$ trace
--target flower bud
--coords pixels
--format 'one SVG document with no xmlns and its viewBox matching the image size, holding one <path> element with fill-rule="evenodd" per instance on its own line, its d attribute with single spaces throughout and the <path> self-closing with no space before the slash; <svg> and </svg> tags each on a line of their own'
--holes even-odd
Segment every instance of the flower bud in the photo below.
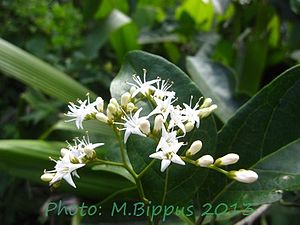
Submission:
<svg viewBox="0 0 300 225">
<path fill-rule="evenodd" d="M 163 116 L 159 114 L 159 116 L 158 114 L 155 118 L 154 125 L 154 129 L 153 127 L 154 132 L 160 132 L 162 128 L 163 122 L 164 121 Z"/>
<path fill-rule="evenodd" d="M 60 152 L 62 157 L 63 157 L 67 154 L 70 153 L 70 150 L 65 148 L 62 148 Z"/>
<path fill-rule="evenodd" d="M 251 170 L 240 169 L 239 171 L 230 171 L 228 176 L 240 182 L 245 183 L 251 183 L 257 180 L 258 178 L 258 174 L 255 172 Z"/>
<path fill-rule="evenodd" d="M 98 111 L 103 112 L 104 106 L 104 101 L 101 97 L 97 97 L 96 102 L 96 107 Z"/>
<path fill-rule="evenodd" d="M 84 153 L 86 154 L 86 158 L 90 160 L 92 160 L 96 158 L 96 153 L 94 149 L 90 148 L 84 148 Z"/>
<path fill-rule="evenodd" d="M 210 98 L 205 98 L 204 102 L 203 103 L 200 107 L 201 108 L 205 108 L 210 107 L 212 103 L 212 99 Z"/>
<path fill-rule="evenodd" d="M 45 174 L 41 175 L 41 180 L 45 182 L 49 182 L 54 178 L 55 174 L 56 173 L 46 173 L 48 172 L 44 173 Z"/>
<path fill-rule="evenodd" d="M 196 159 L 196 164 L 199 166 L 204 167 L 208 167 L 214 163 L 214 160 L 212 156 L 210 155 L 205 155 L 201 157 L 197 160 Z"/>
<path fill-rule="evenodd" d="M 135 109 L 135 105 L 131 102 L 129 102 L 126 107 L 126 111 L 130 112 L 134 110 Z"/>
<path fill-rule="evenodd" d="M 226 155 L 220 158 L 219 158 L 215 161 L 215 165 L 218 166 L 223 166 L 230 165 L 236 163 L 239 159 L 239 155 L 238 155 L 234 153 L 230 153 Z"/>
<path fill-rule="evenodd" d="M 107 116 L 109 113 L 113 115 L 117 112 L 117 108 L 116 108 L 115 104 L 111 103 L 109 103 L 107 107 Z"/>
<path fill-rule="evenodd" d="M 186 132 L 188 132 L 192 131 L 194 127 L 194 123 L 190 122 L 188 122 L 184 125 L 185 127 Z"/>
<path fill-rule="evenodd" d="M 96 119 L 102 122 L 107 123 L 108 122 L 108 118 L 105 114 L 100 112 L 101 113 L 97 113 L 96 115 Z"/>
<path fill-rule="evenodd" d="M 116 109 L 118 109 L 119 105 L 119 104 L 115 98 L 111 98 L 110 101 L 111 104 L 115 105 Z"/>
<path fill-rule="evenodd" d="M 129 91 L 131 95 L 137 90 L 137 88 L 133 86 L 132 86 Z"/>
<path fill-rule="evenodd" d="M 200 118 L 204 118 L 208 116 L 216 109 L 217 109 L 217 105 L 215 104 L 212 105 L 206 108 L 200 109 L 198 115 Z"/>
<path fill-rule="evenodd" d="M 129 92 L 125 92 L 121 97 L 121 106 L 126 107 L 130 100 L 131 96 L 131 95 Z"/>
<path fill-rule="evenodd" d="M 188 157 L 192 156 L 199 152 L 201 150 L 202 146 L 202 142 L 200 140 L 196 140 L 196 142 L 195 140 L 187 151 L 186 154 L 187 158 Z"/>
<path fill-rule="evenodd" d="M 140 130 L 145 134 L 148 135 L 150 132 L 150 123 L 149 121 L 145 119 L 146 120 L 142 120 L 139 125 Z"/>
</svg>

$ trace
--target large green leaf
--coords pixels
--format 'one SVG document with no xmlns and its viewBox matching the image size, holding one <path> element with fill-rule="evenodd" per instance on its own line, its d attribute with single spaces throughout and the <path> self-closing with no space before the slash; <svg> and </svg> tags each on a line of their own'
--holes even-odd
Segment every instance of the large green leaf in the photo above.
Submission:
<svg viewBox="0 0 300 225">
<path fill-rule="evenodd" d="M 216 111 L 216 115 L 220 118 L 222 122 L 226 123 L 239 107 L 239 104 L 234 97 L 235 85 L 235 78 L 233 72 L 222 64 L 218 63 L 212 61 L 202 54 L 199 54 L 193 57 L 187 57 L 187 69 L 192 78 L 202 92 L 207 97 L 211 97 L 218 106 L 218 110 Z"/>
<path fill-rule="evenodd" d="M 91 97 L 94 98 L 95 96 L 92 92 L 65 74 L 59 71 L 53 67 L 30 54 L 15 46 L 0 38 L 0 70 L 6 74 L 11 76 L 16 79 L 32 87 L 39 89 L 45 93 L 49 95 L 57 98 L 65 102 L 73 101 L 79 98 L 86 98 L 86 93 L 90 93 Z"/>
<path fill-rule="evenodd" d="M 295 190 L 300 189 L 299 145 L 300 129 L 300 66 L 296 66 L 288 70 L 270 84 L 264 88 L 245 105 L 236 114 L 220 132 L 218 138 L 217 153 L 219 157 L 230 152 L 234 152 L 240 154 L 240 161 L 231 168 L 247 168 L 251 167 L 259 174 L 259 180 L 252 184 L 243 184 L 235 182 L 231 182 L 228 184 L 217 176 L 211 176 L 207 183 L 214 184 L 209 191 L 211 199 L 228 202 L 242 204 L 246 202 L 256 205 L 274 201 L 280 199 L 282 194 L 282 190 Z"/>
<path fill-rule="evenodd" d="M 50 161 L 48 157 L 50 156 L 56 160 L 59 156 L 60 148 L 66 145 L 64 142 L 50 142 L 31 140 L 0 140 L 0 156 L 1 160 L 0 165 L 0 169 L 8 172 L 16 176 L 24 178 L 36 182 L 41 182 L 40 177 L 44 169 L 50 169 L 54 167 L 54 163 Z M 121 189 L 132 186 L 131 183 L 120 176 L 112 173 L 107 170 L 105 172 L 93 171 L 88 167 L 78 171 L 82 178 L 74 180 L 78 188 L 74 189 L 63 184 L 63 189 L 69 192 L 74 192 L 88 197 L 95 196 L 100 199 Z M 95 151 L 101 151 L 100 149 Z"/>
<path fill-rule="evenodd" d="M 147 69 L 147 80 L 151 80 L 159 76 L 163 79 L 174 81 L 172 88 L 178 97 L 176 104 L 189 103 L 192 94 L 197 100 L 202 95 L 194 84 L 183 71 L 171 63 L 161 57 L 140 51 L 132 51 L 126 55 L 124 63 L 118 75 L 113 81 L 111 85 L 111 93 L 113 97 L 119 99 L 122 93 L 129 90 L 130 86 L 125 82 L 132 81 L 132 74 L 136 74 L 141 75 L 143 69 Z M 188 165 L 184 166 L 176 165 L 171 165 L 166 173 L 160 173 L 160 162 L 158 159 L 148 172 L 144 176 L 142 180 L 145 190 L 146 195 L 152 202 L 163 203 L 165 197 L 165 203 L 174 204 L 183 204 L 188 202 L 197 189 L 202 183 L 207 174 L 207 170 Z M 137 172 L 141 172 L 152 160 L 148 156 L 154 152 L 157 144 L 154 140 L 133 135 L 128 138 L 127 146 L 127 150 L 129 158 L 133 167 Z M 201 128 L 190 134 L 183 140 L 191 144 L 193 140 L 199 139 L 203 141 L 203 147 L 201 154 L 209 153 L 213 154 L 215 146 L 216 136 L 216 130 L 213 118 L 210 117 L 201 121 Z M 143 102 L 143 109 L 142 113 L 148 114 L 151 109 Z"/>
</svg>

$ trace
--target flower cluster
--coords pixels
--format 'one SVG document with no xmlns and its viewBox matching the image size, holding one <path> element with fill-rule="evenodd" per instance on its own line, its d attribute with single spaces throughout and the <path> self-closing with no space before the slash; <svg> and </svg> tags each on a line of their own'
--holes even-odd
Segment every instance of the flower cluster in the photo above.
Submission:
<svg viewBox="0 0 300 225">
<path fill-rule="evenodd" d="M 77 100 L 78 104 L 70 103 L 69 110 L 65 115 L 72 118 L 67 121 L 74 121 L 78 129 L 83 129 L 83 121 L 93 119 L 108 124 L 126 144 L 131 136 L 134 135 L 153 139 L 157 143 L 156 147 L 149 156 L 151 158 L 161 160 L 160 169 L 163 173 L 173 163 L 184 166 L 187 163 L 200 167 L 212 169 L 222 173 L 231 178 L 241 182 L 248 183 L 254 182 L 258 177 L 254 171 L 249 170 L 227 171 L 221 168 L 221 167 L 236 163 L 240 159 L 237 154 L 231 153 L 215 160 L 211 155 L 203 155 L 199 158 L 195 160 L 193 159 L 201 150 L 203 143 L 201 140 L 196 140 L 191 143 L 184 142 L 186 135 L 193 130 L 199 128 L 201 124 L 201 120 L 210 115 L 213 111 L 217 109 L 217 105 L 213 104 L 212 99 L 202 97 L 195 100 L 191 95 L 189 104 L 183 103 L 182 105 L 178 104 L 176 94 L 172 89 L 173 82 L 157 77 L 151 80 L 147 80 L 146 71 L 144 68 L 143 78 L 137 75 L 132 75 L 132 81 L 128 81 L 128 91 L 122 94 L 119 101 L 115 98 L 111 98 L 107 105 L 100 96 L 92 103 L 88 95 L 85 101 Z M 50 186 L 64 179 L 71 185 L 75 187 L 72 176 L 78 176 L 76 170 L 84 166 L 88 162 L 96 158 L 94 148 L 104 145 L 101 143 L 93 144 L 87 139 L 80 140 L 76 137 L 74 146 L 69 144 L 67 149 L 63 148 L 61 152 L 62 157 L 56 163 L 55 170 L 51 171 L 47 171 L 42 175 L 42 179 L 50 182 Z M 121 166 L 129 169 L 132 174 L 130 167 L 126 165 L 126 159 Z M 100 162 L 104 163 L 104 160 L 96 159 Z"/>
<path fill-rule="evenodd" d="M 71 176 L 75 176 L 79 178 L 77 171 L 77 169 L 84 167 L 88 162 L 92 160 L 96 157 L 96 153 L 94 149 L 105 144 L 102 143 L 92 144 L 89 139 L 88 134 L 85 138 L 85 135 L 81 141 L 79 138 L 74 139 L 74 145 L 68 144 L 67 148 L 61 148 L 61 156 L 59 160 L 55 160 L 51 158 L 50 159 L 56 163 L 54 170 L 48 171 L 45 170 L 43 175 L 41 177 L 42 180 L 49 183 L 50 186 L 54 185 L 55 186 L 59 185 L 61 180 L 63 179 L 72 186 L 76 188 L 76 186 Z"/>
</svg>

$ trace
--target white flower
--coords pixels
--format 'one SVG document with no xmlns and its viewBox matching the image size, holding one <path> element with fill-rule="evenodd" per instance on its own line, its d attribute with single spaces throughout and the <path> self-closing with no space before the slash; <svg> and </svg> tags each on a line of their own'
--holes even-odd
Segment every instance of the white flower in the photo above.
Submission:
<svg viewBox="0 0 300 225">
<path fill-rule="evenodd" d="M 214 160 L 212 156 L 210 155 L 205 155 L 201 157 L 197 160 L 196 159 L 196 164 L 202 167 L 207 167 L 213 164 L 214 162 Z"/>
<path fill-rule="evenodd" d="M 128 82 L 126 83 L 136 88 L 131 94 L 132 94 L 132 97 L 134 97 L 139 93 L 143 94 L 145 96 L 149 94 L 151 90 L 155 90 L 156 88 L 152 85 L 155 83 L 159 81 L 160 79 L 158 78 L 153 80 L 147 81 L 146 80 L 146 73 L 147 73 L 146 69 L 143 69 L 144 75 L 143 82 L 140 77 L 135 75 L 132 76 L 134 81 L 136 84 Z"/>
<path fill-rule="evenodd" d="M 160 140 L 157 146 L 156 151 L 157 151 L 167 145 L 167 146 L 171 146 L 178 143 L 178 138 L 176 137 L 177 133 L 178 132 L 174 131 L 168 132 L 163 124 L 162 128 L 162 132 Z"/>
<path fill-rule="evenodd" d="M 96 101 L 92 103 L 90 103 L 90 99 L 88 94 L 87 98 L 88 99 L 84 101 L 78 100 L 77 101 L 79 104 L 80 105 L 76 105 L 72 102 L 70 102 L 70 105 L 68 105 L 69 110 L 65 115 L 69 117 L 73 117 L 75 118 L 65 121 L 67 122 L 76 120 L 75 121 L 76 125 L 79 130 L 79 128 L 83 129 L 83 127 L 82 122 L 87 118 L 85 117 L 90 116 L 95 114 L 98 112 L 97 107 L 100 109 L 103 100 L 100 97 L 96 99 Z"/>
<path fill-rule="evenodd" d="M 120 128 L 120 130 L 125 130 L 124 138 L 124 142 L 126 143 L 130 134 L 134 134 L 146 137 L 146 135 L 140 130 L 140 126 L 141 122 L 144 122 L 147 117 L 140 117 L 139 119 L 139 115 L 142 110 L 142 108 L 139 108 L 132 117 L 132 112 L 130 112 L 130 115 L 126 114 L 122 118 L 125 122 L 126 123 L 115 122 L 115 124 L 119 124 L 124 126 L 124 128 Z"/>
<path fill-rule="evenodd" d="M 162 80 L 160 85 L 160 81 L 157 81 L 157 88 L 156 88 L 154 93 L 153 96 L 157 98 L 162 99 L 165 97 L 170 97 L 174 98 L 175 96 L 175 92 L 173 91 L 168 91 L 172 85 L 172 82 L 166 81 L 167 80 Z"/>
<path fill-rule="evenodd" d="M 174 143 L 170 144 L 166 142 L 164 142 L 161 147 L 161 151 L 155 152 L 148 157 L 162 160 L 161 165 L 161 172 L 164 172 L 166 169 L 171 163 L 172 162 L 181 165 L 185 165 L 185 163 L 177 154 L 177 152 L 183 144 L 182 142 L 178 143 Z"/>
<path fill-rule="evenodd" d="M 172 105 L 174 101 L 176 101 L 177 100 L 172 98 L 174 97 L 170 96 L 164 99 L 163 100 L 155 97 L 154 96 L 154 100 L 157 106 L 156 107 L 149 115 L 149 117 L 156 114 L 161 114 L 163 116 L 164 120 L 164 123 L 167 119 L 168 115 L 169 115 L 171 110 L 173 109 L 173 105 Z"/>
<path fill-rule="evenodd" d="M 230 153 L 222 157 L 217 159 L 215 163 L 215 165 L 219 166 L 223 166 L 230 165 L 236 163 L 239 159 L 239 155 L 234 153 Z"/>
<path fill-rule="evenodd" d="M 257 180 L 258 178 L 258 174 L 255 172 L 251 170 L 240 169 L 239 171 L 231 171 L 229 172 L 231 177 L 236 180 L 240 182 L 247 183 L 251 183 Z"/>
<path fill-rule="evenodd" d="M 61 154 L 63 157 L 67 154 L 69 155 L 70 159 L 70 161 L 74 163 L 78 162 L 80 163 L 84 163 L 84 160 L 94 158 L 96 155 L 96 153 L 94 149 L 96 148 L 104 145 L 104 143 L 94 143 L 96 144 L 91 143 L 88 135 L 85 136 L 84 135 L 81 141 L 79 138 L 75 138 L 74 141 L 74 145 L 71 145 L 71 144 L 67 142 L 68 144 L 67 150 L 66 148 L 62 148 L 61 150 Z"/>
<path fill-rule="evenodd" d="M 183 132 L 184 134 L 186 133 L 186 129 L 184 124 L 183 124 L 187 119 L 187 117 L 183 114 L 183 110 L 181 110 L 180 106 L 177 106 L 170 109 L 170 119 L 171 117 L 169 124 L 168 129 L 171 129 L 176 126 L 180 128 Z"/>
<path fill-rule="evenodd" d="M 78 169 L 86 165 L 84 164 L 75 164 L 70 161 L 70 157 L 67 153 L 64 157 L 57 161 L 52 159 L 52 160 L 56 162 L 55 169 L 51 171 L 45 171 L 45 174 L 51 173 L 49 174 L 55 174 L 51 181 L 50 181 L 49 185 L 52 185 L 57 182 L 63 179 L 68 183 L 75 188 L 76 188 L 76 186 L 72 179 L 72 175 L 75 176 L 79 177 L 76 171 Z"/>
<path fill-rule="evenodd" d="M 187 121 L 193 124 L 193 126 L 196 122 L 196 127 L 199 128 L 200 123 L 200 119 L 198 113 L 199 115 L 199 101 L 197 102 L 193 108 L 192 107 L 192 102 L 193 96 L 191 96 L 190 103 L 190 105 L 188 105 L 184 103 L 183 104 L 185 108 L 184 110 L 184 114 L 186 117 Z"/>
</svg>

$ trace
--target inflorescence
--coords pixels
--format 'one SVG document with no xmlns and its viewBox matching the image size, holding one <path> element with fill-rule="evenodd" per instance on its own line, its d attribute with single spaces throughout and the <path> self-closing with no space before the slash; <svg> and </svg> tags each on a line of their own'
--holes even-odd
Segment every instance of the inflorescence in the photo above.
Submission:
<svg viewBox="0 0 300 225">
<path fill-rule="evenodd" d="M 192 143 L 185 143 L 181 140 L 191 131 L 199 128 L 201 124 L 201 120 L 210 115 L 213 111 L 217 109 L 217 105 L 212 103 L 212 98 L 201 98 L 193 105 L 193 96 L 191 96 L 189 104 L 178 105 L 176 94 L 172 89 L 172 82 L 168 80 L 164 80 L 159 77 L 152 80 L 147 81 L 146 76 L 146 71 L 144 68 L 143 81 L 138 75 L 133 75 L 133 82 L 126 82 L 131 88 L 122 95 L 119 102 L 115 98 L 111 98 L 106 107 L 102 98 L 98 97 L 94 102 L 90 102 L 89 95 L 85 101 L 77 100 L 78 104 L 72 103 L 69 104 L 69 110 L 65 115 L 72 118 L 67 121 L 74 121 L 78 129 L 83 129 L 83 121 L 93 119 L 110 125 L 117 132 L 123 133 L 123 140 L 125 145 L 131 135 L 136 135 L 153 139 L 157 141 L 157 146 L 149 156 L 151 158 L 161 160 L 161 165 L 160 169 L 162 173 L 173 163 L 183 165 L 189 163 L 199 167 L 204 167 L 212 169 L 222 173 L 232 179 L 245 183 L 250 183 L 256 181 L 258 176 L 254 171 L 250 170 L 227 171 L 220 168 L 235 163 L 239 160 L 239 154 L 231 153 L 215 160 L 211 155 L 203 155 L 194 161 L 192 157 L 199 153 L 204 143 L 200 140 L 196 140 Z M 41 178 L 46 181 L 51 185 L 55 185 L 63 179 L 67 181 L 71 186 L 76 187 L 72 179 L 73 175 L 79 177 L 76 171 L 88 163 L 96 158 L 95 148 L 102 146 L 103 143 L 92 144 L 87 136 L 81 140 L 77 137 L 74 141 L 74 146 L 68 143 L 68 147 L 61 149 L 61 156 L 59 160 L 52 160 L 57 164 L 52 171 L 45 171 Z M 152 106 L 153 110 L 149 113 L 140 106 L 139 102 L 145 100 Z"/>
</svg>

